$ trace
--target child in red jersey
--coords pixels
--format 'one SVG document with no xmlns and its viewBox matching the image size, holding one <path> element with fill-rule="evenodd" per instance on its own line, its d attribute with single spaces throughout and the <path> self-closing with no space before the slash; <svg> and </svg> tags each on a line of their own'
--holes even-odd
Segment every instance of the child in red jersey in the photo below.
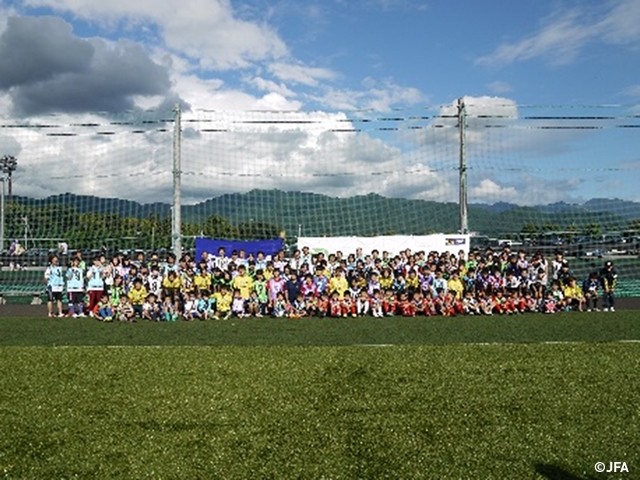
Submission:
<svg viewBox="0 0 640 480">
<path fill-rule="evenodd" d="M 329 297 L 326 291 L 322 292 L 318 298 L 317 303 L 316 313 L 319 317 L 323 318 L 328 316 L 330 312 L 330 302 Z"/>
<path fill-rule="evenodd" d="M 396 312 L 397 306 L 397 299 L 392 289 L 386 290 L 382 305 L 384 314 L 387 316 L 394 316 Z"/>
<path fill-rule="evenodd" d="M 332 317 L 342 317 L 342 303 L 340 299 L 337 291 L 334 291 L 331 295 L 329 302 L 329 315 Z"/>
<path fill-rule="evenodd" d="M 402 315 L 406 317 L 414 317 L 416 314 L 416 310 L 415 306 L 412 301 L 408 297 L 408 293 L 401 293 L 398 304 L 398 308 Z"/>
<path fill-rule="evenodd" d="M 413 297 L 412 302 L 417 314 L 424 314 L 426 304 L 422 293 L 419 290 L 414 293 Z"/>
<path fill-rule="evenodd" d="M 423 311 L 424 315 L 428 317 L 437 315 L 437 313 L 433 297 L 431 291 L 427 291 L 423 296 L 423 302 L 424 306 Z"/>
<path fill-rule="evenodd" d="M 514 292 L 508 292 L 504 297 L 503 307 L 504 313 L 508 314 L 509 315 L 516 313 L 516 302 L 514 296 Z"/>
<path fill-rule="evenodd" d="M 343 298 L 341 302 L 342 316 L 345 317 L 349 316 L 356 317 L 356 305 L 351 295 L 347 293 Z"/>
<path fill-rule="evenodd" d="M 448 291 L 446 295 L 449 307 L 449 316 L 456 316 L 464 313 L 464 309 L 462 299 L 458 297 L 457 292 L 452 290 L 453 291 Z"/>
<path fill-rule="evenodd" d="M 505 298 L 501 290 L 497 290 L 492 297 L 492 312 L 498 314 L 505 314 Z"/>
</svg>

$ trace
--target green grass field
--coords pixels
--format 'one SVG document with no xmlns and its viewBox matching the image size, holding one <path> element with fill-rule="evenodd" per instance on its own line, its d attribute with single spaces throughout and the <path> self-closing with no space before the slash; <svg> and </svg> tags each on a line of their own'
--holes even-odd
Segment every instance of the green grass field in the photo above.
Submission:
<svg viewBox="0 0 640 480">
<path fill-rule="evenodd" d="M 640 320 L 634 311 L 605 314 L 524 315 L 515 317 L 426 319 L 264 320 L 163 324 L 103 324 L 88 319 L 0 318 L 0 478 L 322 478 L 583 479 L 640 477 L 638 438 L 640 427 L 640 343 L 623 341 L 640 340 Z M 598 462 L 626 461 L 629 474 L 598 474 L 593 467 Z"/>
</svg>

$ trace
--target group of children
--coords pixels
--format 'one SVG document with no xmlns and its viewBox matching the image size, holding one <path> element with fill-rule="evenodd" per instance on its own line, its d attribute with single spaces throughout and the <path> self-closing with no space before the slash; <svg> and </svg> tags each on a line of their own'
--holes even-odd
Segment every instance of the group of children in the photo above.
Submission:
<svg viewBox="0 0 640 480">
<path fill-rule="evenodd" d="M 507 247 L 500 252 L 484 251 L 450 253 L 402 251 L 396 255 L 375 250 L 366 255 L 360 250 L 345 256 L 341 252 L 311 255 L 307 246 L 287 257 L 282 251 L 270 258 L 260 251 L 255 255 L 233 251 L 230 256 L 221 248 L 216 255 L 205 254 L 197 261 L 187 254 L 178 260 L 172 254 L 163 262 L 154 254 L 148 258 L 142 253 L 133 259 L 117 255 L 109 260 L 103 255 L 95 257 L 89 266 L 78 252 L 65 272 L 54 254 L 44 275 L 47 286 L 49 316 L 63 315 L 62 296 L 65 289 L 68 297 L 67 315 L 77 317 L 88 315 L 106 322 L 115 320 L 133 322 L 141 319 L 152 321 L 202 320 L 268 316 L 280 318 L 382 316 L 436 316 L 512 314 L 528 312 L 553 313 L 566 310 L 597 310 L 603 297 L 603 309 L 613 311 L 617 272 L 610 261 L 601 270 L 590 274 L 580 282 L 571 272 L 568 263 L 560 252 L 549 262 L 539 252 L 529 258 L 525 252 L 511 252 Z"/>
</svg>

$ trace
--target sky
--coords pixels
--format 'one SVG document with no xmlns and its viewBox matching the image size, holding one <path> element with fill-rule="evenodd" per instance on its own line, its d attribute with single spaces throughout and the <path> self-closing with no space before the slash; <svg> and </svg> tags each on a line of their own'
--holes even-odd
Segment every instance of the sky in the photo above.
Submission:
<svg viewBox="0 0 640 480">
<path fill-rule="evenodd" d="M 510 202 L 530 205 L 604 197 L 640 201 L 636 186 L 640 171 L 640 0 L 542 0 L 536 1 L 476 0 L 179 0 L 0 0 L 0 136 L 0 153 L 18 156 L 19 167 L 14 176 L 14 193 L 40 197 L 67 191 L 148 202 L 171 200 L 171 124 L 160 121 L 172 117 L 171 109 L 179 104 L 185 121 L 183 143 L 184 201 L 194 203 L 222 193 L 263 188 L 303 190 L 344 197 L 372 192 L 387 196 L 456 202 L 459 139 L 455 121 L 457 99 L 463 98 L 468 110 L 469 202 Z M 145 119 L 144 131 L 130 132 Z"/>
</svg>

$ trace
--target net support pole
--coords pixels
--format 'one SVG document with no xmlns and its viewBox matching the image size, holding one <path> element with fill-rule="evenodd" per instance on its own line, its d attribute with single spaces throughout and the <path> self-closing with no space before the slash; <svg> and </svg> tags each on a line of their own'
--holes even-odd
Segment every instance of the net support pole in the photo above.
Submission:
<svg viewBox="0 0 640 480">
<path fill-rule="evenodd" d="M 172 251 L 178 259 L 182 256 L 182 243 L 181 220 L 181 200 L 180 196 L 181 192 L 181 112 L 180 107 L 177 103 L 174 109 L 175 116 L 174 121 L 173 154 L 173 191 L 172 214 Z"/>
<path fill-rule="evenodd" d="M 458 118 L 459 140 L 459 197 L 460 219 L 460 234 L 468 234 L 467 183 L 466 147 L 465 142 L 466 134 L 465 130 L 466 124 L 466 108 L 463 98 L 458 98 Z"/>
<path fill-rule="evenodd" d="M 4 172 L 0 178 L 2 184 L 0 194 L 0 251 L 4 251 L 5 239 L 5 186 L 6 176 Z"/>
</svg>

